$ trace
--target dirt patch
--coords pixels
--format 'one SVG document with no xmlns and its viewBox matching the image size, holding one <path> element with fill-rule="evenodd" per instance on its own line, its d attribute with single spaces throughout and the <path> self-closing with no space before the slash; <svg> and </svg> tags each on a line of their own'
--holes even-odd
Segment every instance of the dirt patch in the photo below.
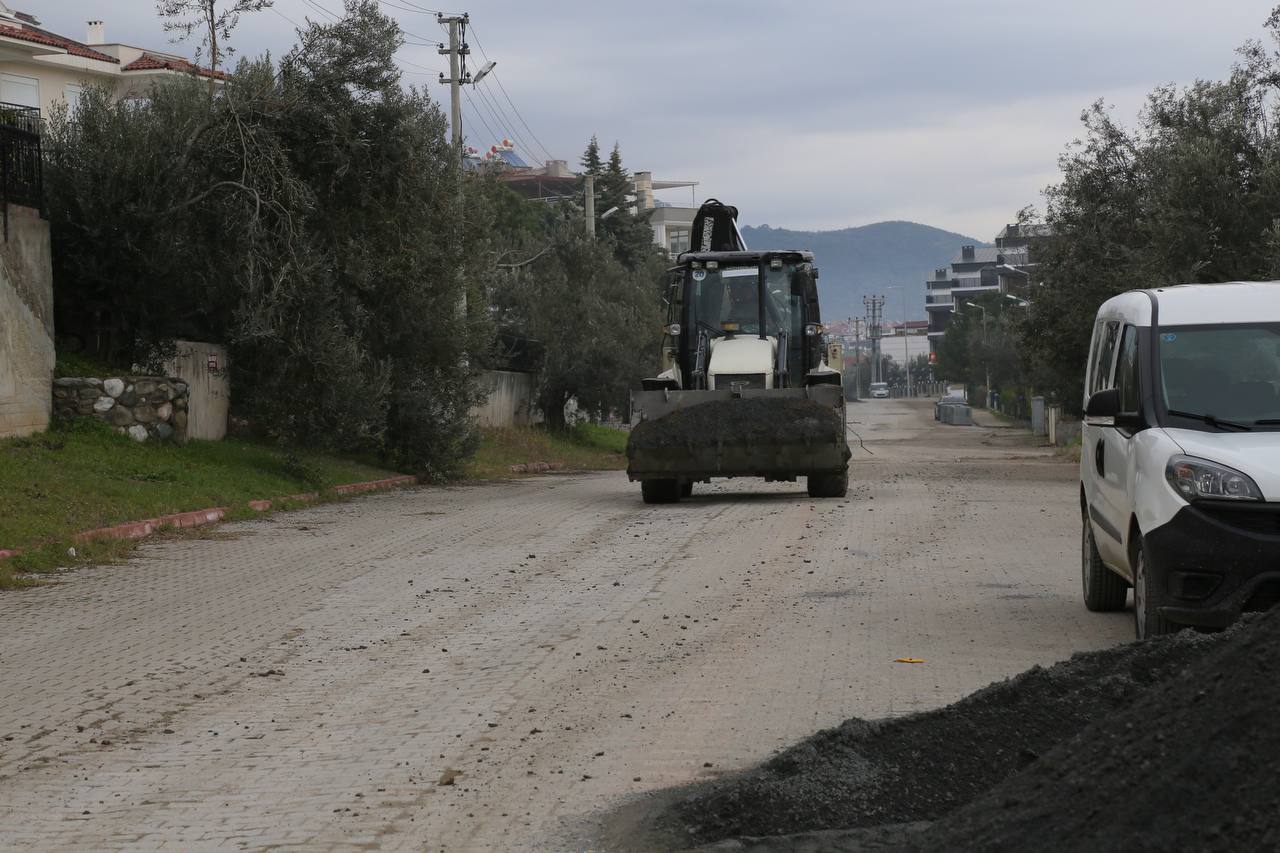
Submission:
<svg viewBox="0 0 1280 853">
<path fill-rule="evenodd" d="M 1176 682 L 1186 668 L 1199 665 L 1239 631 L 1217 636 L 1183 634 L 1079 655 L 1049 668 L 1036 667 L 1012 679 L 993 684 L 946 708 L 899 718 L 871 722 L 855 718 L 792 747 L 756 769 L 737 776 L 689 788 L 651 821 L 655 832 L 686 846 L 744 837 L 895 826 L 887 839 L 872 831 L 838 842 L 854 850 L 901 846 L 901 824 L 939 819 L 970 803 L 1010 777 L 1045 762 L 1043 756 L 1096 721 L 1117 720 L 1155 685 Z M 1052 811 L 1079 795 L 1080 786 L 1090 787 L 1089 799 L 1114 812 L 1127 795 L 1117 791 L 1095 799 L 1096 780 L 1084 781 L 1083 775 L 1061 782 L 1063 800 L 1055 801 Z M 924 849 L 984 849 L 976 828 L 985 812 L 975 812 L 974 834 L 951 844 L 949 836 L 932 836 Z M 1026 831 L 1010 849 L 1023 848 L 1031 837 L 1043 845 L 1046 834 L 1029 823 L 1013 831 Z M 1075 841 L 1074 828 L 1053 835 Z M 1114 760 L 1106 760 L 1107 773 L 1117 773 Z M 1080 823 L 1098 819 L 1084 811 Z M 1214 725 L 1199 732 L 1217 732 Z"/>
<path fill-rule="evenodd" d="M 653 420 L 642 421 L 631 430 L 626 451 L 696 447 L 711 447 L 719 443 L 727 445 L 763 444 L 777 441 L 781 436 L 789 443 L 831 443 L 842 439 L 843 424 L 837 411 L 812 399 L 750 397 L 700 403 Z"/>
</svg>

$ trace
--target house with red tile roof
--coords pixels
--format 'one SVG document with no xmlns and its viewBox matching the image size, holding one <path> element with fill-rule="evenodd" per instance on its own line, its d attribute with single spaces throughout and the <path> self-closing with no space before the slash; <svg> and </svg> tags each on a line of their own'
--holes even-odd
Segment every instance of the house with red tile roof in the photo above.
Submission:
<svg viewBox="0 0 1280 853">
<path fill-rule="evenodd" d="M 192 74 L 214 81 L 220 81 L 226 77 L 220 72 L 198 67 L 179 55 L 106 41 L 104 22 L 89 21 L 84 42 L 46 30 L 35 15 L 14 9 L 4 0 L 0 0 L 0 103 L 38 108 L 44 117 L 59 103 L 76 104 L 84 87 L 91 85 L 106 85 L 120 99 L 144 97 L 155 81 L 182 74 Z"/>
</svg>

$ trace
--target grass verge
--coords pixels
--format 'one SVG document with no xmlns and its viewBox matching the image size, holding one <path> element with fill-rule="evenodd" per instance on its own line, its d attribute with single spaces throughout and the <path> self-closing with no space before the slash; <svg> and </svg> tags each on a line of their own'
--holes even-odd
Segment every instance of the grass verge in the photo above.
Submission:
<svg viewBox="0 0 1280 853">
<path fill-rule="evenodd" d="M 363 463 L 307 451 L 293 450 L 237 439 L 214 442 L 193 441 L 185 446 L 139 444 L 95 421 L 80 418 L 38 435 L 0 440 L 0 549 L 19 549 L 23 554 L 0 561 L 0 589 L 23 585 L 22 573 L 39 572 L 75 564 L 108 561 L 129 552 L 135 543 L 93 542 L 76 546 L 76 558 L 67 557 L 72 535 L 84 530 L 213 506 L 232 507 L 229 518 L 254 514 L 244 505 L 252 499 L 273 499 L 341 484 L 385 478 L 393 473 Z"/>
<path fill-rule="evenodd" d="M 511 466 L 533 462 L 563 463 L 564 467 L 576 470 L 622 470 L 627 465 L 624 454 L 627 437 L 627 431 L 591 424 L 581 424 L 571 430 L 555 431 L 540 427 L 486 428 L 482 430 L 482 441 L 476 454 L 466 467 L 466 478 L 473 480 L 512 478 Z"/>
</svg>

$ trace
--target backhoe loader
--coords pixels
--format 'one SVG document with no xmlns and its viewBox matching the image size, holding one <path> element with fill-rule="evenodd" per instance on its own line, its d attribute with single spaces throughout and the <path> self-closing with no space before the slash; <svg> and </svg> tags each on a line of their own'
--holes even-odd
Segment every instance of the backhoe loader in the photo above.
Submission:
<svg viewBox="0 0 1280 853">
<path fill-rule="evenodd" d="M 632 430 L 627 444 L 628 478 L 640 482 L 645 503 L 669 503 L 690 495 L 695 482 L 709 482 L 714 477 L 761 477 L 768 481 L 793 481 L 804 475 L 812 497 L 843 497 L 847 490 L 849 457 L 839 344 L 824 346 L 813 255 L 806 251 L 748 251 L 736 226 L 737 209 L 712 199 L 702 205 L 693 223 L 693 249 L 680 255 L 666 287 L 667 318 L 662 341 L 662 370 L 631 395 Z"/>
</svg>

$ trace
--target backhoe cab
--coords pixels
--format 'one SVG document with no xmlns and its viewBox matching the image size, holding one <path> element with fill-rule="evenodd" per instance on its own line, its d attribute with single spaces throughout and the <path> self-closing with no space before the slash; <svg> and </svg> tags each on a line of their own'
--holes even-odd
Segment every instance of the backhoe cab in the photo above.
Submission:
<svg viewBox="0 0 1280 853">
<path fill-rule="evenodd" d="M 664 328 L 661 374 L 642 381 L 643 390 L 632 394 L 632 434 L 627 446 L 629 478 L 640 481 L 647 502 L 668 502 L 690 494 L 694 482 L 720 477 L 752 476 L 791 481 L 803 474 L 812 496 L 843 496 L 847 489 L 848 449 L 841 378 L 839 345 L 825 348 L 812 253 L 800 251 L 747 251 L 735 225 L 737 210 L 713 200 L 702 206 L 692 228 L 700 243 L 698 250 L 682 254 L 667 287 L 668 322 Z"/>
</svg>

